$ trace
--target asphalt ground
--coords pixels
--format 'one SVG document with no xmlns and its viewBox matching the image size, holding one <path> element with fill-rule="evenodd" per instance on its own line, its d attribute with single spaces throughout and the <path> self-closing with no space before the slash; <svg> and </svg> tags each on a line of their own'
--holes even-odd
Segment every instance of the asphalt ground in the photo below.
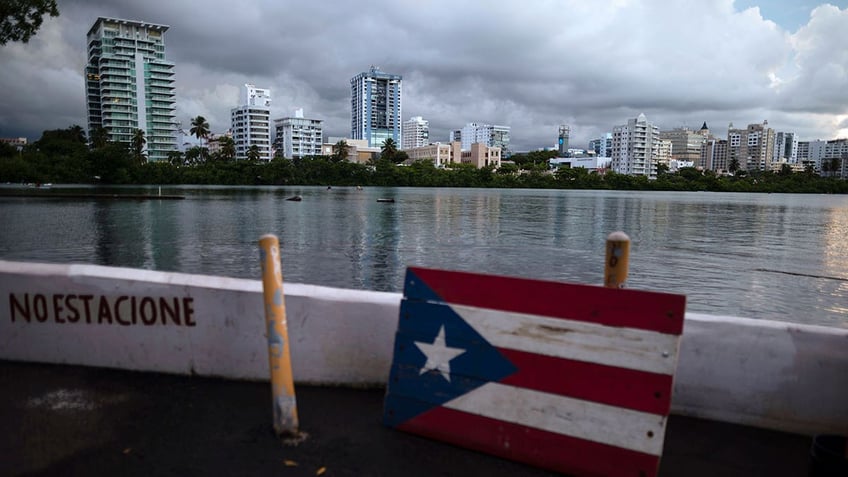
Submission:
<svg viewBox="0 0 848 477">
<path fill-rule="evenodd" d="M 270 387 L 267 382 L 250 382 L 71 366 L 0 361 L 0 476 L 206 476 L 210 475 L 283 476 L 543 476 L 556 475 L 539 469 L 388 429 L 380 423 L 384 390 L 299 386 L 295 388 L 301 429 L 307 435 L 299 444 L 283 443 L 272 432 Z M 807 476 L 810 437 L 672 415 L 668 423 L 659 475 L 697 477 Z"/>
</svg>

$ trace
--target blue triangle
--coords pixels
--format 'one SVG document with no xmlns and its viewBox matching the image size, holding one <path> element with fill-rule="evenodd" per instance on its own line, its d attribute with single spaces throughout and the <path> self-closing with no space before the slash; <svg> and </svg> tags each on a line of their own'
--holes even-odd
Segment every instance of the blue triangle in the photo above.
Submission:
<svg viewBox="0 0 848 477">
<path fill-rule="evenodd" d="M 396 426 L 430 409 L 471 391 L 489 382 L 496 382 L 515 372 L 517 368 L 448 305 L 408 300 L 404 300 L 401 305 L 399 327 L 396 336 L 394 355 L 384 413 L 384 422 L 390 426 Z M 449 361 L 450 371 L 449 380 L 437 370 L 421 371 L 427 361 L 427 357 L 415 342 L 433 344 L 443 326 L 446 347 L 465 349 L 464 353 Z M 426 287 L 420 280 L 416 285 Z"/>
</svg>

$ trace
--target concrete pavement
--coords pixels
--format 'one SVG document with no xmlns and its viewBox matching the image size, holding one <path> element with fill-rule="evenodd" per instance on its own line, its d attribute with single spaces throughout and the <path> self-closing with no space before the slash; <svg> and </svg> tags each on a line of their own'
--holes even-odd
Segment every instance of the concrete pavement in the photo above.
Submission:
<svg viewBox="0 0 848 477">
<path fill-rule="evenodd" d="M 0 476 L 72 476 L 76 475 L 161 476 L 215 475 L 334 476 L 545 476 L 554 474 L 520 464 L 394 431 L 380 425 L 383 390 L 298 386 L 296 390 L 301 429 L 309 436 L 297 446 L 285 445 L 272 435 L 270 392 L 268 382 L 250 382 L 80 367 L 0 361 Z M 672 416 L 668 424 L 660 476 L 793 476 L 806 476 L 810 437 L 696 419 Z"/>
</svg>

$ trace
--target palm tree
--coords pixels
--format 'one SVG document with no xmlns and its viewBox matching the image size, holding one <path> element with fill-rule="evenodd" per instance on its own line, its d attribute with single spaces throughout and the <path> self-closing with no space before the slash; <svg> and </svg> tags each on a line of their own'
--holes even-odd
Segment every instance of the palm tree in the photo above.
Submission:
<svg viewBox="0 0 848 477">
<path fill-rule="evenodd" d="M 248 149 L 247 153 L 247 157 L 248 161 L 253 162 L 255 162 L 259 160 L 260 156 L 260 151 L 257 145 L 251 145 Z"/>
<path fill-rule="evenodd" d="M 227 136 L 222 136 L 218 138 L 218 142 L 220 146 L 220 154 L 221 158 L 225 161 L 229 161 L 234 159 L 236 154 L 236 150 L 234 141 L 231 137 Z"/>
<path fill-rule="evenodd" d="M 209 128 L 209 124 L 206 119 L 202 116 L 199 115 L 191 120 L 191 125 L 190 134 L 194 135 L 200 141 L 201 149 L 201 161 L 202 163 L 203 147 L 203 139 L 207 138 L 210 132 Z"/>
<path fill-rule="evenodd" d="M 345 140 L 339 140 L 333 147 L 333 153 L 332 158 L 334 162 L 340 162 L 347 159 L 349 153 L 350 147 Z"/>
<path fill-rule="evenodd" d="M 394 157 L 397 152 L 397 145 L 393 138 L 387 138 L 383 143 L 381 150 L 381 158 L 390 160 L 394 160 Z"/>
<path fill-rule="evenodd" d="M 733 157 L 730 162 L 728 168 L 728 170 L 732 173 L 730 174 L 735 174 L 740 168 L 740 164 L 738 158 Z"/>
<path fill-rule="evenodd" d="M 146 141 L 145 135 L 145 131 L 141 129 L 135 129 L 131 142 L 131 147 L 134 158 L 139 165 L 144 164 L 146 160 L 146 157 L 144 152 Z"/>
<path fill-rule="evenodd" d="M 109 137 L 109 133 L 104 127 L 98 127 L 93 129 L 90 133 L 90 137 L 91 143 L 92 148 L 97 149 L 104 147 L 108 143 Z"/>
<path fill-rule="evenodd" d="M 68 130 L 70 135 L 72 139 L 76 141 L 84 144 L 87 142 L 86 137 L 85 130 L 80 126 L 75 124 L 71 126 Z"/>
<path fill-rule="evenodd" d="M 172 165 L 177 166 L 181 166 L 184 164 L 184 160 L 183 153 L 179 151 L 170 151 L 168 154 L 168 160 Z"/>
</svg>

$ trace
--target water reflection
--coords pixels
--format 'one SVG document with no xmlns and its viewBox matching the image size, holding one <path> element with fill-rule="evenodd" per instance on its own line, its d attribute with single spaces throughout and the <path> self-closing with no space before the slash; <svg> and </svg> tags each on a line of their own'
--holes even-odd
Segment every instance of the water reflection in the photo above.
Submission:
<svg viewBox="0 0 848 477">
<path fill-rule="evenodd" d="M 13 260 L 90 263 L 259 279 L 257 239 L 267 232 L 280 236 L 284 277 L 288 282 L 399 292 L 406 266 L 414 265 L 594 284 L 602 283 L 604 239 L 613 230 L 624 230 L 633 238 L 629 287 L 686 294 L 689 311 L 758 317 L 846 326 L 848 295 L 848 197 L 794 195 L 457 189 L 274 187 L 185 187 L 163 191 L 187 196 L 183 201 L 90 201 L 1 199 L 0 216 L 5 226 L 0 237 L 0 257 Z M 303 202 L 285 201 L 291 195 L 302 195 Z M 377 202 L 377 198 L 394 198 L 394 203 Z"/>
</svg>

